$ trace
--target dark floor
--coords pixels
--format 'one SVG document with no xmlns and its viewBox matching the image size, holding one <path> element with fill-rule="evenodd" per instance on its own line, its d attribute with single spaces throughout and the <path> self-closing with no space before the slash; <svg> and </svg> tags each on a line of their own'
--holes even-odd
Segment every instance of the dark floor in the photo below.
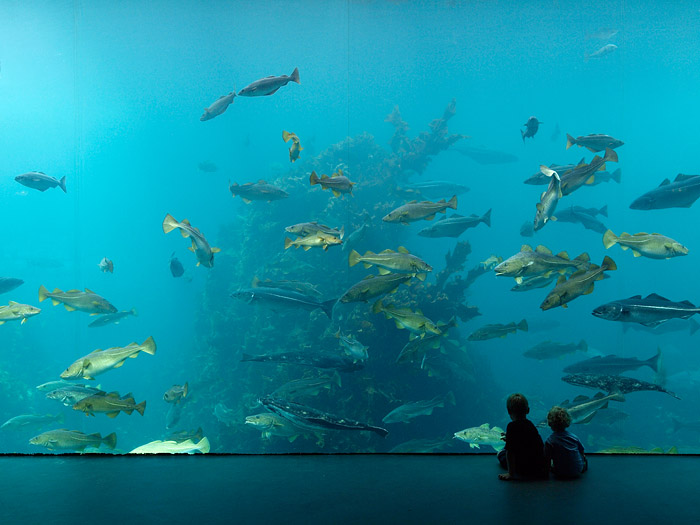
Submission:
<svg viewBox="0 0 700 525">
<path fill-rule="evenodd" d="M 326 524 L 353 523 L 457 523 L 485 525 L 495 523 L 582 523 L 593 524 L 700 523 L 700 456 L 589 456 L 590 470 L 582 479 L 571 481 L 499 482 L 495 455 L 419 456 L 354 455 L 350 456 L 292 456 L 52 457 L 0 457 L 0 524 L 80 524 L 101 525 L 143 523 L 274 523 L 278 525 L 293 523 Z"/>
</svg>

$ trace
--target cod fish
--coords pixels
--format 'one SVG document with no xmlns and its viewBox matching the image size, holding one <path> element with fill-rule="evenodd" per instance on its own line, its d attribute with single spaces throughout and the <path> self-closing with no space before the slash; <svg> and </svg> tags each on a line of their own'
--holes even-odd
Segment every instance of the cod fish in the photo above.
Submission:
<svg viewBox="0 0 700 525">
<path fill-rule="evenodd" d="M 612 259 L 606 256 L 600 266 L 592 264 L 587 270 L 580 270 L 572 274 L 567 281 L 565 276 L 560 276 L 555 287 L 547 296 L 540 307 L 543 311 L 559 306 L 567 308 L 569 302 L 582 295 L 593 293 L 595 281 L 601 280 L 605 278 L 604 272 L 616 270 L 617 266 Z"/>
<path fill-rule="evenodd" d="M 212 268 L 214 264 L 214 254 L 220 252 L 220 248 L 211 247 L 208 242 L 198 229 L 191 226 L 190 222 L 186 219 L 179 223 L 171 214 L 166 214 L 162 225 L 165 235 L 175 229 L 180 229 L 182 237 L 191 239 L 191 245 L 188 249 L 194 253 L 197 259 L 197 266 L 201 265 L 208 268 Z"/>
<path fill-rule="evenodd" d="M 285 364 L 289 364 L 312 367 L 322 369 L 334 369 L 343 372 L 352 372 L 364 368 L 364 363 L 343 354 L 322 353 L 310 353 L 306 351 L 304 352 L 283 352 L 271 354 L 253 355 L 245 353 L 242 354 L 241 362 L 267 362 Z"/>
<path fill-rule="evenodd" d="M 291 81 L 300 84 L 298 68 L 295 68 L 291 75 L 269 76 L 254 82 L 243 88 L 238 94 L 238 96 L 254 97 L 259 96 L 268 96 L 273 94 L 281 87 L 282 87 Z"/>
<path fill-rule="evenodd" d="M 431 272 L 433 269 L 430 265 L 418 257 L 413 255 L 403 246 L 399 246 L 397 252 L 387 249 L 379 253 L 367 251 L 363 256 L 353 249 L 349 255 L 349 266 L 352 267 L 361 262 L 366 269 L 374 266 L 378 267 L 379 275 L 385 275 L 393 272 L 407 274 L 416 277 L 421 281 L 425 280 L 427 272 Z"/>
<path fill-rule="evenodd" d="M 687 319 L 700 312 L 700 309 L 687 300 L 679 302 L 674 302 L 654 293 L 642 298 L 640 294 L 629 298 L 610 302 L 595 308 L 592 313 L 596 317 L 612 321 L 625 322 L 633 322 L 652 327 L 674 318 Z"/>
<path fill-rule="evenodd" d="M 451 199 L 447 202 L 443 199 L 437 202 L 425 201 L 419 202 L 414 200 L 395 209 L 381 219 L 385 222 L 399 223 L 406 225 L 410 222 L 414 222 L 422 219 L 429 220 L 434 219 L 436 213 L 446 213 L 446 208 L 457 209 L 457 198 L 454 194 Z"/>
<path fill-rule="evenodd" d="M 166 441 L 159 440 L 153 441 L 138 447 L 129 452 L 129 454 L 191 454 L 198 452 L 205 454 L 210 451 L 210 444 L 208 438 L 204 437 L 198 443 L 194 443 L 191 439 L 179 442 L 170 440 Z"/>
<path fill-rule="evenodd" d="M 29 305 L 21 304 L 10 300 L 8 305 L 0 306 L 0 325 L 10 321 L 22 320 L 20 324 L 24 324 L 27 319 L 40 313 L 42 309 Z"/>
<path fill-rule="evenodd" d="M 554 214 L 559 200 L 562 196 L 562 184 L 559 174 L 543 165 L 539 166 L 543 173 L 550 177 L 548 189 L 540 195 L 540 201 L 536 206 L 536 212 L 533 225 L 534 232 L 542 229 L 550 220 L 555 221 L 557 220 Z"/>
<path fill-rule="evenodd" d="M 561 176 L 561 189 L 564 196 L 568 195 L 584 185 L 594 185 L 597 171 L 604 171 L 606 168 L 606 162 L 618 162 L 618 155 L 613 149 L 606 148 L 604 158 L 596 155 L 588 165 L 582 160 L 574 169 Z"/>
<path fill-rule="evenodd" d="M 76 430 L 58 429 L 45 432 L 30 439 L 29 443 L 33 445 L 43 446 L 52 451 L 77 451 L 81 452 L 88 448 L 98 448 L 103 444 L 112 450 L 116 447 L 117 439 L 115 432 L 103 437 L 99 433 L 87 434 Z"/>
<path fill-rule="evenodd" d="M 435 408 L 444 408 L 446 403 L 455 404 L 455 399 L 453 394 L 450 392 L 444 397 L 439 396 L 429 400 L 423 400 L 404 404 L 396 408 L 387 414 L 381 421 L 386 424 L 399 423 L 407 423 L 412 419 L 421 416 L 430 416 Z"/>
<path fill-rule="evenodd" d="M 631 235 L 624 232 L 618 237 L 611 230 L 607 230 L 603 237 L 603 244 L 607 250 L 614 245 L 619 244 L 623 250 L 631 249 L 634 257 L 643 256 L 654 259 L 669 259 L 673 257 L 687 255 L 689 250 L 684 246 L 671 238 L 657 233 L 648 234 L 643 232 Z"/>
<path fill-rule="evenodd" d="M 578 396 L 571 401 L 567 400 L 559 405 L 567 410 L 572 420 L 572 424 L 586 424 L 590 422 L 593 417 L 597 414 L 599 410 L 607 409 L 609 401 L 625 402 L 625 398 L 621 393 L 615 393 L 607 395 L 600 392 L 591 398 L 582 395 Z M 545 421 L 537 426 L 547 426 Z"/>
<path fill-rule="evenodd" d="M 149 337 L 140 345 L 134 342 L 124 347 L 114 347 L 103 350 L 98 349 L 87 355 L 77 360 L 66 369 L 61 375 L 61 379 L 74 379 L 83 378 L 91 380 L 97 375 L 101 374 L 115 368 L 120 368 L 125 362 L 127 358 L 136 358 L 141 351 L 154 356 L 156 352 L 156 345 L 152 336 Z"/>
<path fill-rule="evenodd" d="M 479 449 L 481 445 L 489 445 L 497 451 L 501 451 L 505 446 L 505 442 L 503 439 L 505 434 L 503 430 L 496 426 L 490 428 L 488 423 L 484 423 L 483 425 L 465 429 L 454 434 L 454 438 L 461 440 L 469 444 L 471 448 L 475 448 Z"/>
<path fill-rule="evenodd" d="M 521 136 L 524 143 L 525 138 L 533 138 L 537 132 L 541 123 L 535 116 L 531 116 L 523 126 L 526 127 L 525 131 L 521 130 Z"/>
<path fill-rule="evenodd" d="M 71 406 L 71 407 L 81 400 L 91 396 L 105 393 L 99 388 L 94 388 L 81 384 L 67 384 L 69 385 L 57 388 L 47 393 L 46 398 L 61 402 L 65 406 Z"/>
<path fill-rule="evenodd" d="M 692 175 L 678 174 L 672 183 L 667 178 L 655 189 L 648 192 L 638 198 L 629 205 L 631 209 L 643 210 L 662 209 L 678 207 L 685 208 L 691 207 L 696 200 L 700 197 L 700 175 Z"/>
<path fill-rule="evenodd" d="M 71 311 L 82 311 L 93 315 L 109 313 L 114 313 L 118 311 L 111 303 L 91 290 L 86 288 L 84 292 L 76 289 L 70 290 L 64 292 L 57 288 L 50 292 L 41 284 L 39 291 L 39 302 L 43 302 L 45 299 L 50 298 L 54 306 L 63 303 L 66 310 Z"/>
<path fill-rule="evenodd" d="M 184 268 L 182 264 L 179 260 L 175 255 L 175 252 L 173 252 L 169 262 L 169 266 L 171 273 L 174 278 L 180 278 L 184 273 Z"/>
<path fill-rule="evenodd" d="M 561 380 L 572 385 L 602 390 L 609 393 L 618 393 L 625 394 L 637 391 L 656 391 L 666 393 L 675 398 L 680 399 L 678 396 L 659 385 L 636 379 L 624 376 L 577 373 L 564 376 Z"/>
<path fill-rule="evenodd" d="M 183 385 L 174 385 L 169 389 L 165 392 L 163 398 L 165 402 L 176 404 L 180 402 L 187 397 L 188 393 L 188 384 L 187 382 Z"/>
<path fill-rule="evenodd" d="M 587 352 L 588 346 L 586 342 L 582 340 L 577 344 L 565 344 L 553 342 L 548 340 L 538 344 L 524 352 L 523 356 L 529 358 L 535 359 L 540 361 L 546 359 L 560 358 L 566 355 L 572 354 L 578 351 Z"/>
<path fill-rule="evenodd" d="M 511 291 L 515 291 L 519 292 L 532 290 L 547 287 L 557 278 L 557 274 L 553 273 L 547 276 L 534 276 L 523 279 L 512 288 L 511 287 Z"/>
<path fill-rule="evenodd" d="M 561 222 L 578 223 L 582 224 L 585 228 L 602 234 L 607 230 L 606 226 L 594 216 L 599 213 L 607 215 L 607 206 L 605 206 L 599 210 L 592 208 L 584 208 L 577 206 L 573 206 L 566 209 L 560 209 L 557 213 L 557 219 Z"/>
<path fill-rule="evenodd" d="M 292 144 L 289 150 L 290 162 L 294 162 L 299 159 L 300 153 L 303 149 L 300 145 L 300 141 L 297 135 L 294 133 L 283 131 L 283 139 L 286 144 L 291 139 Z"/>
<path fill-rule="evenodd" d="M 63 414 L 53 415 L 49 414 L 45 415 L 27 414 L 16 416 L 8 420 L 0 426 L 0 430 L 11 431 L 37 430 L 45 426 L 50 423 L 63 423 L 64 419 Z"/>
<path fill-rule="evenodd" d="M 553 256 L 552 251 L 539 244 L 534 251 L 529 245 L 523 245 L 518 253 L 504 261 L 494 268 L 496 275 L 501 276 L 513 277 L 518 284 L 522 283 L 523 277 L 536 276 L 548 277 L 554 273 L 564 274 L 570 269 L 578 270 L 587 269 L 590 265 L 590 259 L 587 253 L 583 253 L 571 261 L 565 251 Z"/>
<path fill-rule="evenodd" d="M 20 279 L 5 277 L 0 277 L 0 294 L 9 292 L 13 290 L 18 287 L 24 283 L 24 281 Z"/>
<path fill-rule="evenodd" d="M 391 273 L 386 275 L 370 275 L 350 287 L 339 299 L 340 303 L 359 302 L 367 302 L 371 299 L 389 293 L 393 293 L 397 291 L 400 284 L 405 284 L 409 285 L 412 277 L 410 274 Z"/>
<path fill-rule="evenodd" d="M 16 181 L 25 186 L 43 192 L 51 188 L 60 187 L 66 194 L 66 177 L 64 176 L 59 180 L 54 177 L 46 175 L 42 172 L 28 172 L 15 177 L 15 181 Z"/>
<path fill-rule="evenodd" d="M 405 185 L 403 188 L 408 191 L 417 192 L 426 197 L 431 198 L 444 198 L 450 195 L 460 195 L 469 191 L 468 187 L 458 184 L 445 181 L 425 181 Z"/>
<path fill-rule="evenodd" d="M 527 321 L 524 319 L 517 323 L 513 322 L 506 324 L 492 324 L 486 325 L 471 333 L 467 339 L 469 341 L 481 341 L 496 338 L 505 338 L 508 334 L 517 333 L 518 330 L 523 331 L 528 331 Z"/>
<path fill-rule="evenodd" d="M 285 250 L 293 246 L 296 248 L 302 247 L 304 251 L 307 251 L 313 247 L 320 247 L 325 251 L 327 251 L 328 247 L 342 244 L 342 239 L 319 231 L 315 233 L 303 237 L 299 237 L 293 240 L 287 237 L 284 244 Z"/>
<path fill-rule="evenodd" d="M 103 257 L 101 261 L 98 264 L 98 266 L 103 273 L 113 273 L 113 267 L 114 269 L 113 261 L 112 261 L 106 257 Z"/>
<path fill-rule="evenodd" d="M 314 185 L 319 184 L 323 190 L 330 189 L 335 197 L 339 197 L 343 194 L 352 194 L 352 188 L 355 183 L 350 181 L 345 175 L 344 177 L 342 170 L 339 170 L 330 177 L 324 174 L 319 178 L 314 170 L 311 172 L 310 179 L 310 185 Z"/>
<path fill-rule="evenodd" d="M 130 393 L 120 398 L 119 392 L 104 393 L 105 392 L 82 399 L 72 406 L 74 410 L 78 410 L 83 412 L 88 416 L 93 416 L 97 413 L 105 413 L 108 417 L 113 418 L 117 417 L 121 411 L 131 415 L 134 410 L 143 416 L 146 405 L 146 401 L 136 404 L 132 394 Z"/>
<path fill-rule="evenodd" d="M 260 400 L 261 404 L 268 410 L 281 416 L 290 421 L 297 426 L 301 428 L 313 431 L 324 430 L 345 430 L 368 431 L 374 432 L 382 437 L 386 437 L 389 433 L 386 429 L 327 413 L 308 406 L 277 398 L 266 396 Z"/>
<path fill-rule="evenodd" d="M 381 299 L 374 303 L 372 310 L 373 313 L 383 313 L 387 319 L 393 319 L 398 329 L 406 329 L 411 333 L 410 340 L 419 337 L 423 337 L 428 333 L 439 335 L 442 333 L 439 326 L 423 315 L 420 310 L 414 311 L 409 308 L 396 308 L 390 305 L 385 307 Z"/>
<path fill-rule="evenodd" d="M 112 324 L 119 324 L 121 320 L 125 319 L 129 316 L 137 316 L 138 314 L 137 309 L 133 308 L 128 311 L 123 311 L 110 314 L 104 314 L 99 316 L 95 320 L 88 324 L 88 327 L 101 327 L 106 326 Z"/>
<path fill-rule="evenodd" d="M 230 104 L 232 104 L 236 95 L 235 91 L 230 93 L 227 95 L 223 95 L 208 107 L 203 110 L 204 112 L 200 118 L 200 121 L 207 121 L 212 119 L 222 114 L 226 111 Z"/>
<path fill-rule="evenodd" d="M 489 228 L 491 225 L 491 208 L 481 216 L 473 214 L 466 217 L 459 214 L 452 214 L 449 218 L 443 217 L 431 225 L 419 231 L 418 235 L 431 238 L 438 238 L 447 237 L 456 238 L 463 234 L 467 229 L 476 227 L 481 223 L 485 223 Z"/>
<path fill-rule="evenodd" d="M 640 360 L 636 358 L 626 358 L 615 355 L 598 356 L 582 361 L 575 363 L 564 368 L 563 372 L 570 374 L 593 374 L 618 375 L 631 370 L 636 370 L 646 365 L 655 372 L 659 373 L 659 362 L 661 358 L 661 350 L 659 347 L 656 354 L 647 360 Z"/>
<path fill-rule="evenodd" d="M 272 394 L 273 396 L 286 398 L 306 396 L 316 396 L 324 389 L 331 391 L 334 385 L 340 387 L 342 383 L 340 374 L 336 370 L 331 376 L 322 374 L 317 377 L 305 378 L 293 380 L 286 383 L 277 388 Z"/>
<path fill-rule="evenodd" d="M 262 179 L 255 183 L 248 183 L 241 185 L 234 183 L 228 186 L 233 198 L 240 194 L 243 201 L 247 204 L 254 200 L 259 201 L 267 201 L 268 203 L 274 200 L 280 200 L 288 197 L 290 195 L 278 187 L 268 184 Z"/>
<path fill-rule="evenodd" d="M 310 297 L 318 298 L 322 295 L 315 285 L 307 282 L 292 280 L 274 280 L 266 279 L 262 281 L 255 275 L 251 282 L 251 287 L 254 288 L 283 289 L 297 292 Z"/>
<path fill-rule="evenodd" d="M 319 223 L 315 221 L 311 222 L 299 223 L 285 227 L 286 232 L 298 235 L 303 237 L 319 233 L 336 237 L 342 239 L 344 236 L 344 226 L 339 229 L 330 227 Z"/>
<path fill-rule="evenodd" d="M 550 177 L 540 170 L 536 173 L 524 181 L 524 184 L 535 185 L 548 185 L 552 179 Z M 549 169 L 556 172 L 561 176 L 569 171 L 573 169 L 578 165 L 574 164 L 568 164 L 562 165 L 554 164 L 550 164 Z"/>
<path fill-rule="evenodd" d="M 261 413 L 250 416 L 246 416 L 245 420 L 245 424 L 250 426 L 261 432 L 261 439 L 268 440 L 273 436 L 286 437 L 289 442 L 293 442 L 303 431 L 293 425 L 290 421 L 279 415 L 274 413 Z"/>
<path fill-rule="evenodd" d="M 353 336 L 351 335 L 343 335 L 339 329 L 335 336 L 338 340 L 340 346 L 344 348 L 346 354 L 356 360 L 361 361 L 366 361 L 368 358 L 368 347 L 364 345 Z"/>
<path fill-rule="evenodd" d="M 603 151 L 608 148 L 614 149 L 623 145 L 625 143 L 608 135 L 600 134 L 592 134 L 575 138 L 568 134 L 567 135 L 567 143 L 566 148 L 567 150 L 574 145 L 587 148 L 590 152 L 598 152 Z"/>
<path fill-rule="evenodd" d="M 250 303 L 255 302 L 268 305 L 274 310 L 281 308 L 302 309 L 308 311 L 312 311 L 320 308 L 330 320 L 332 313 L 333 307 L 337 301 L 336 299 L 321 302 L 304 293 L 301 293 L 293 290 L 277 288 L 268 288 L 260 286 L 254 288 L 242 289 L 231 294 L 231 297 L 241 299 Z"/>
</svg>

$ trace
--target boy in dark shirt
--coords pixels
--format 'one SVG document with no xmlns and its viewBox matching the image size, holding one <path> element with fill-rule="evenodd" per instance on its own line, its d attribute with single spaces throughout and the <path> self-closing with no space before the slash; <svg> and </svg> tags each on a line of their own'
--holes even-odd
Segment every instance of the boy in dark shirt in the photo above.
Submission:
<svg viewBox="0 0 700 525">
<path fill-rule="evenodd" d="M 520 477 L 530 478 L 539 477 L 546 477 L 547 473 L 543 450 L 544 450 L 543 442 L 536 428 L 531 421 L 526 418 L 529 411 L 529 405 L 527 400 L 522 394 L 516 393 L 508 397 L 507 404 L 507 410 L 512 420 L 507 426 L 505 438 L 505 447 L 498 455 L 499 461 L 503 467 L 508 469 L 508 473 L 499 475 L 499 479 L 508 480 Z"/>
</svg>

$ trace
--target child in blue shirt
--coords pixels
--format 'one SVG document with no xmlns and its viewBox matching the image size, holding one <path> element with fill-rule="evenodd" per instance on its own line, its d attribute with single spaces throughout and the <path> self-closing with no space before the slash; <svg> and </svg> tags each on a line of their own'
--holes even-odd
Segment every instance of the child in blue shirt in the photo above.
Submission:
<svg viewBox="0 0 700 525">
<path fill-rule="evenodd" d="M 577 477 L 587 470 L 587 460 L 584 454 L 584 449 L 579 439 L 565 429 L 571 425 L 571 417 L 566 409 L 555 405 L 547 414 L 547 421 L 553 432 L 544 445 L 544 452 L 547 464 L 551 464 L 552 471 L 557 478 L 570 478 Z"/>
</svg>

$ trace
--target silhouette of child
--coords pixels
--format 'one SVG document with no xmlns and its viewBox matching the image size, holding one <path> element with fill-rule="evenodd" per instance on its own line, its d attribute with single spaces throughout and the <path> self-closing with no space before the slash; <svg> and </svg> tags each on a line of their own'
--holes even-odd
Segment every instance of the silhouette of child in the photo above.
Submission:
<svg viewBox="0 0 700 525">
<path fill-rule="evenodd" d="M 566 409 L 555 405 L 547 414 L 547 421 L 553 432 L 545 443 L 544 452 L 547 464 L 550 465 L 555 477 L 562 478 L 568 478 L 577 477 L 587 470 L 587 460 L 584 454 L 584 449 L 579 439 L 573 434 L 565 429 L 571 424 L 571 417 Z"/>
<path fill-rule="evenodd" d="M 500 480 L 509 480 L 519 478 L 547 477 L 547 470 L 543 452 L 543 442 L 535 426 L 527 417 L 529 406 L 527 399 L 521 394 L 516 393 L 509 396 L 507 400 L 507 409 L 512 421 L 508 424 L 505 435 L 505 448 L 497 454 L 502 467 L 507 469 L 508 473 L 499 475 Z"/>
</svg>

